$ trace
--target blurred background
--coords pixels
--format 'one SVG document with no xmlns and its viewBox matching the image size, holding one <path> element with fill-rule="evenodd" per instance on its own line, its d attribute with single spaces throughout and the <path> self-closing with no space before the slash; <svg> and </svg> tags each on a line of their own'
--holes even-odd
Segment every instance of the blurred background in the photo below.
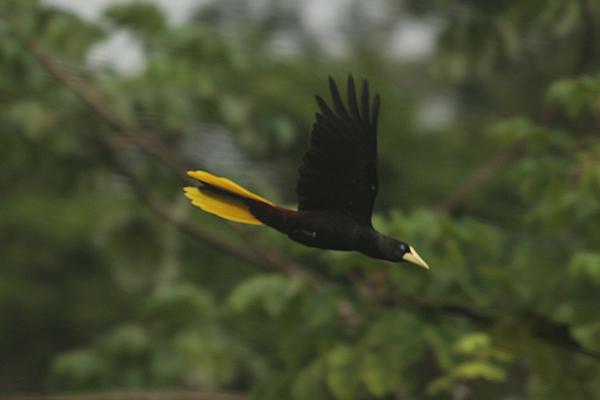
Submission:
<svg viewBox="0 0 600 400">
<path fill-rule="evenodd" d="M 134 398 L 139 399 L 600 399 L 600 4 L 593 0 L 482 1 L 478 0 L 189 0 L 145 2 L 3 0 L 0 4 L 0 397 L 18 399 Z M 235 181 L 281 205 L 295 207 L 295 182 L 316 109 L 315 92 L 329 100 L 328 74 L 345 90 L 348 73 L 369 80 L 370 88 L 382 96 L 379 130 L 379 191 L 373 224 L 382 232 L 413 244 L 432 270 L 370 259 L 359 254 L 309 249 L 268 228 L 229 223 L 192 207 L 183 195 L 186 169 L 204 169 Z"/>
</svg>

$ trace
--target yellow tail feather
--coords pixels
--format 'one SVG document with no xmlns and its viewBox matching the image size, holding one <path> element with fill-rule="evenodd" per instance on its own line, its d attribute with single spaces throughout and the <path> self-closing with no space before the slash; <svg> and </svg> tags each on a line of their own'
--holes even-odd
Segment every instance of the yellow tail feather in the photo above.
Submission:
<svg viewBox="0 0 600 400">
<path fill-rule="evenodd" d="M 185 195 L 191 200 L 193 205 L 198 207 L 205 211 L 226 219 L 247 224 L 262 224 L 262 222 L 255 218 L 250 212 L 247 205 L 240 199 L 221 194 L 211 192 L 207 190 L 201 190 L 196 187 L 184 187 Z M 188 175 L 200 181 L 224 190 L 241 196 L 247 198 L 273 205 L 273 203 L 247 190 L 228 179 L 215 176 L 204 171 L 188 171 Z"/>
</svg>

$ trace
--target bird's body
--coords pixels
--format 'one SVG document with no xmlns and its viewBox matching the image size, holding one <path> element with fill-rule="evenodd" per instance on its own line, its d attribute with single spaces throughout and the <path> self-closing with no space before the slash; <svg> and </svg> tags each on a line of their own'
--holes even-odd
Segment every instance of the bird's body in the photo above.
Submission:
<svg viewBox="0 0 600 400">
<path fill-rule="evenodd" d="M 321 97 L 315 96 L 321 113 L 317 113 L 310 138 L 309 148 L 304 156 L 296 189 L 298 197 L 298 211 L 280 207 L 250 192 L 227 179 L 218 177 L 203 171 L 189 171 L 189 175 L 201 181 L 200 187 L 185 187 L 186 195 L 194 204 L 206 211 L 227 219 L 248 224 L 265 224 L 287 235 L 293 240 L 308 246 L 331 250 L 358 251 L 370 257 L 392 261 L 408 261 L 423 267 L 429 268 L 412 247 L 400 241 L 377 232 L 372 226 L 371 219 L 374 201 L 378 192 L 377 169 L 377 123 L 379 108 L 379 95 L 374 96 L 373 106 L 369 107 L 368 84 L 364 81 L 359 104 L 357 99 L 352 75 L 348 78 L 347 109 L 344 105 L 334 81 L 330 76 L 330 87 L 334 106 L 332 111 Z"/>
</svg>

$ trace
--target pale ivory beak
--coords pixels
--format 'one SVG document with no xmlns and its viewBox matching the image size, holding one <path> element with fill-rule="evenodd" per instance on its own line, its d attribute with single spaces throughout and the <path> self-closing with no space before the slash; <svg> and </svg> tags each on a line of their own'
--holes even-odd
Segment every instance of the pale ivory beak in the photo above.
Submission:
<svg viewBox="0 0 600 400">
<path fill-rule="evenodd" d="M 403 260 L 425 268 L 429 270 L 429 267 L 427 263 L 423 260 L 412 246 L 409 246 L 410 252 L 405 253 L 403 256 Z"/>
</svg>

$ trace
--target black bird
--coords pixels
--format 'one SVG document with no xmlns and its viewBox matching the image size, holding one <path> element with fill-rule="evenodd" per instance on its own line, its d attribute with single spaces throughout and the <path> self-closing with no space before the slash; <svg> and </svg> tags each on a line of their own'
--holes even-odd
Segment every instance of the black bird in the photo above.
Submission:
<svg viewBox="0 0 600 400">
<path fill-rule="evenodd" d="M 349 74 L 346 109 L 333 78 L 329 77 L 333 106 L 333 111 L 319 95 L 315 96 L 320 110 L 311 131 L 309 147 L 303 158 L 296 189 L 298 197 L 298 211 L 281 207 L 248 191 L 228 179 L 217 177 L 204 171 L 188 171 L 190 176 L 200 181 L 200 187 L 185 187 L 185 193 L 195 206 L 226 219 L 249 224 L 265 224 L 287 235 L 292 239 L 307 246 L 334 250 L 357 251 L 374 258 L 392 261 L 407 261 L 428 269 L 428 265 L 410 245 L 377 232 L 372 226 L 371 220 L 374 201 L 378 191 L 377 168 L 377 127 L 380 99 L 376 93 L 371 108 L 367 80 L 363 84 L 359 103 L 357 99 L 353 77 Z"/>
</svg>

